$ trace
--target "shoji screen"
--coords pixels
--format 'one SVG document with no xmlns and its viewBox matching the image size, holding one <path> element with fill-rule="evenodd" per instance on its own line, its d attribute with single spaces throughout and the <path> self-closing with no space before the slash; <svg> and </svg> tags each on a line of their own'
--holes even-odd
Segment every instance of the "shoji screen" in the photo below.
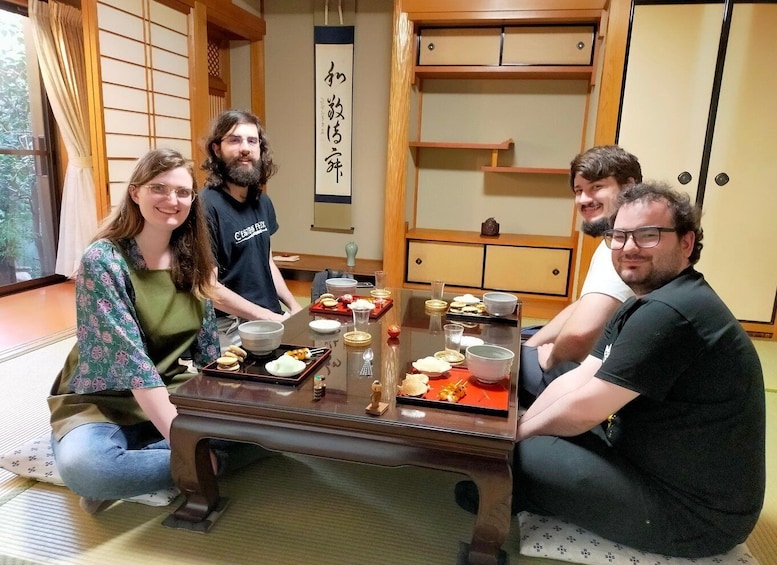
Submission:
<svg viewBox="0 0 777 565">
<path fill-rule="evenodd" d="M 150 148 L 169 147 L 179 150 L 186 158 L 192 155 L 192 137 L 190 121 L 190 104 L 188 34 L 188 15 L 152 0 L 99 0 L 97 6 L 106 148 L 111 202 L 114 206 L 123 193 L 135 160 Z"/>
</svg>

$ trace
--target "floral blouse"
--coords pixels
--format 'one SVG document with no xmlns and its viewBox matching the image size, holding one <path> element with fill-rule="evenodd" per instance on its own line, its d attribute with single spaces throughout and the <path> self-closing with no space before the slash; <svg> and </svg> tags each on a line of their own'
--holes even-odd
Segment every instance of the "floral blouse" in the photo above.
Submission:
<svg viewBox="0 0 777 565">
<path fill-rule="evenodd" d="M 84 252 L 76 283 L 77 333 L 79 352 L 79 363 L 70 385 L 72 392 L 86 394 L 109 390 L 115 391 L 164 386 L 177 374 L 183 371 L 177 363 L 178 355 L 164 367 L 159 366 L 160 359 L 152 359 L 149 354 L 149 342 L 156 338 L 148 327 L 144 328 L 130 270 L 138 272 L 149 271 L 134 239 L 121 242 L 121 250 L 105 239 L 95 242 Z M 191 344 L 182 344 L 180 334 L 175 344 L 182 354 L 189 350 L 196 365 L 201 366 L 210 362 L 219 355 L 219 343 L 213 307 L 210 301 L 205 301 L 201 323 Z M 200 302 L 190 294 L 176 291 L 166 271 L 174 299 Z M 179 333 L 196 328 L 187 328 L 185 319 Z"/>
</svg>

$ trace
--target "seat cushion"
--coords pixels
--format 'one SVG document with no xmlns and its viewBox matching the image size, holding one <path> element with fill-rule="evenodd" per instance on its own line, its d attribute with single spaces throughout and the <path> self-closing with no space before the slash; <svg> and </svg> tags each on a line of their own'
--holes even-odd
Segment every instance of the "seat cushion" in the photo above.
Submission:
<svg viewBox="0 0 777 565">
<path fill-rule="evenodd" d="M 662 565 L 720 565 L 726 563 L 736 563 L 740 565 L 757 565 L 758 561 L 751 555 L 746 545 L 741 544 L 725 554 L 695 559 L 689 559 L 665 556 L 641 551 L 605 539 L 591 533 L 580 527 L 558 518 L 535 515 L 524 511 L 518 515 L 520 530 L 520 553 L 526 556 L 550 558 L 561 561 L 593 565 L 632 565 L 639 564 Z"/>
<path fill-rule="evenodd" d="M 29 441 L 0 456 L 0 467 L 21 477 L 34 479 L 39 481 L 65 486 L 58 472 L 51 447 L 49 433 Z M 171 504 L 180 492 L 175 488 L 171 488 L 126 499 L 125 500 L 153 506 L 165 506 Z"/>
</svg>

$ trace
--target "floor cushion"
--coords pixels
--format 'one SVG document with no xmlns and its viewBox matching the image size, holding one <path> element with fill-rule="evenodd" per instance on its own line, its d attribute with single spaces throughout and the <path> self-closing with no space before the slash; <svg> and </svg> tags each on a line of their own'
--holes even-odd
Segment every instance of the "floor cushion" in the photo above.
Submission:
<svg viewBox="0 0 777 565">
<path fill-rule="evenodd" d="M 50 442 L 50 435 L 46 435 L 36 438 L 0 456 L 0 467 L 21 477 L 30 478 L 40 481 L 60 485 L 64 484 L 57 470 Z M 178 496 L 179 492 L 177 488 L 170 488 L 151 493 L 125 499 L 125 500 L 153 506 L 164 506 L 170 504 Z"/>
<path fill-rule="evenodd" d="M 520 553 L 527 556 L 551 558 L 572 563 L 603 565 L 633 565 L 638 564 L 661 565 L 716 565 L 725 564 L 758 565 L 758 561 L 750 554 L 746 545 L 742 544 L 725 554 L 703 558 L 689 559 L 665 556 L 639 551 L 597 536 L 580 527 L 558 518 L 542 516 L 522 511 L 518 516 L 520 528 Z"/>
</svg>

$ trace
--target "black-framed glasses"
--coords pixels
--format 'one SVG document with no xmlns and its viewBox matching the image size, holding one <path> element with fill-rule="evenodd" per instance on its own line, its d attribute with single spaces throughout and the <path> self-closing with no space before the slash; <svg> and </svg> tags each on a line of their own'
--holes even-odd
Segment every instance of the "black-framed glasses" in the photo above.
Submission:
<svg viewBox="0 0 777 565">
<path fill-rule="evenodd" d="M 656 247 L 659 243 L 662 232 L 677 232 L 676 228 L 668 228 L 656 226 L 645 226 L 633 230 L 611 229 L 604 231 L 604 240 L 607 247 L 613 250 L 619 250 L 625 247 L 630 235 L 636 246 L 643 249 Z"/>
<path fill-rule="evenodd" d="M 163 183 L 152 183 L 144 185 L 150 190 L 150 192 L 156 195 L 167 197 L 174 192 L 179 200 L 192 200 L 196 197 L 196 193 L 193 188 L 183 187 L 176 187 L 167 185 Z"/>
</svg>

